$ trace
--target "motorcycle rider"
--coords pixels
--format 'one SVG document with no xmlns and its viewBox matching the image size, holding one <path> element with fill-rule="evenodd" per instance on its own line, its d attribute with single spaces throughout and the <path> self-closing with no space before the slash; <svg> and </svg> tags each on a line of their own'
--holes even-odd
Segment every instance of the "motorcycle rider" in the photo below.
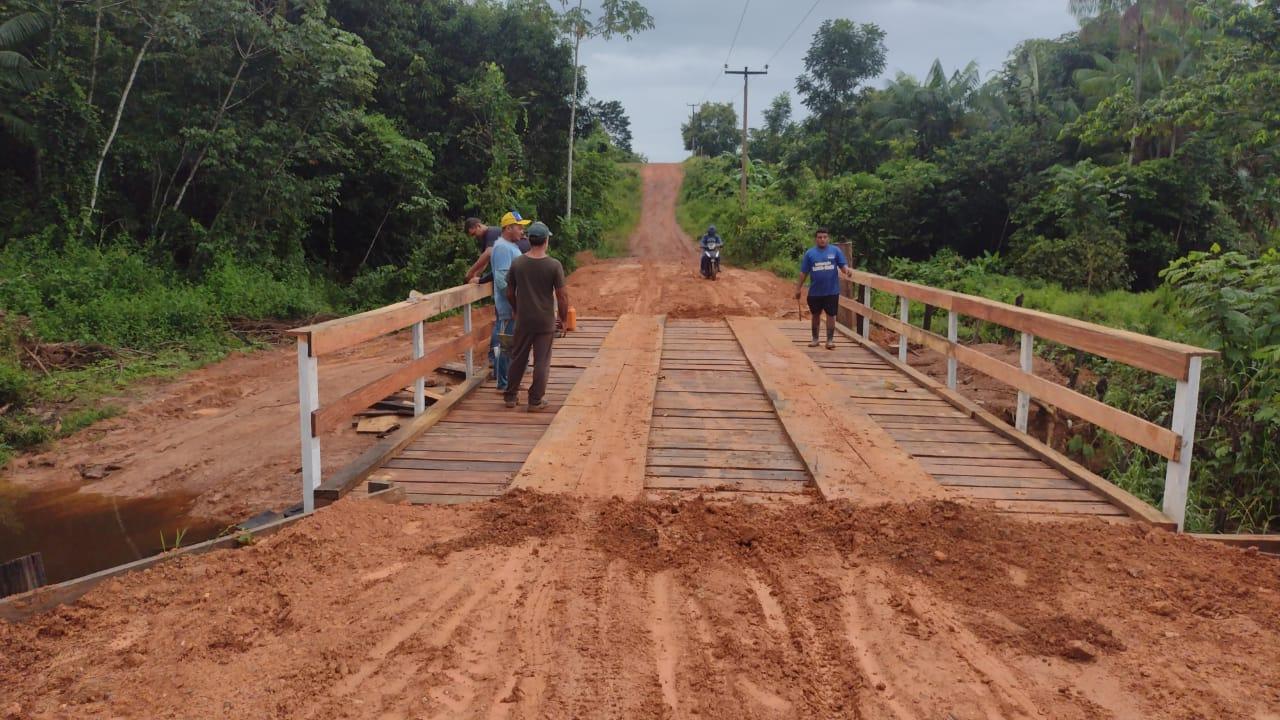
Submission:
<svg viewBox="0 0 1280 720">
<path fill-rule="evenodd" d="M 701 237 L 699 242 L 700 246 L 703 251 L 701 255 L 701 274 L 705 277 L 711 277 L 710 259 L 704 251 L 723 246 L 724 242 L 722 238 L 718 235 L 717 229 L 714 225 L 710 225 L 705 234 Z"/>
</svg>

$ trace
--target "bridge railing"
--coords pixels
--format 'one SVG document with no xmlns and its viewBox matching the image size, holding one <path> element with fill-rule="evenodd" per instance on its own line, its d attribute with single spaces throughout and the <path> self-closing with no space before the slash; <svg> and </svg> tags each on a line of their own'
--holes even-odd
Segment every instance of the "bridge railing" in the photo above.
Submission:
<svg viewBox="0 0 1280 720">
<path fill-rule="evenodd" d="M 315 506 L 315 492 L 321 481 L 320 435 L 339 426 L 353 415 L 412 383 L 414 383 L 414 417 L 424 414 L 426 404 L 425 377 L 448 361 L 465 353 L 467 378 L 471 378 L 475 372 L 474 347 L 488 342 L 492 331 L 492 322 L 473 329 L 471 304 L 492 296 L 492 284 L 461 286 L 426 295 L 413 294 L 409 300 L 355 315 L 291 330 L 297 341 L 300 434 L 301 438 L 304 512 L 311 512 Z M 321 407 L 319 393 L 319 358 L 407 328 L 412 328 L 412 358 L 408 363 L 333 400 Z M 428 354 L 425 347 L 425 322 L 430 318 L 458 308 L 464 308 L 464 333 L 435 346 Z"/>
<path fill-rule="evenodd" d="M 898 361 L 906 363 L 909 342 L 930 348 L 947 358 L 947 386 L 954 391 L 957 385 L 957 365 L 961 364 L 1018 389 L 1015 429 L 1026 434 L 1031 399 L 1035 397 L 1168 459 L 1162 511 L 1183 529 L 1193 449 L 1202 361 L 1217 352 L 990 300 L 854 270 L 852 282 L 845 281 L 841 306 L 858 318 L 860 336 L 869 340 L 871 323 L 899 334 Z M 1033 346 L 1037 337 L 1168 377 L 1177 381 L 1171 427 L 1163 427 L 1033 374 Z M 1021 332 L 1020 362 L 1017 367 L 957 342 L 960 318 L 970 317 Z M 948 329 L 946 337 L 910 324 L 910 305 L 913 301 L 947 311 Z M 874 310 L 874 291 L 887 292 L 898 297 L 898 318 Z M 854 282 L 861 287 L 862 299 L 854 298 Z"/>
</svg>

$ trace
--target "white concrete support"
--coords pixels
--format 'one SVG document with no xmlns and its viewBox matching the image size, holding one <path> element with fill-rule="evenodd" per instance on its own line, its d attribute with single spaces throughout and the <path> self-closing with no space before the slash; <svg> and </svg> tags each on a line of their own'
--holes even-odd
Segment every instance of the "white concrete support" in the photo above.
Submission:
<svg viewBox="0 0 1280 720">
<path fill-rule="evenodd" d="M 469 346 L 465 353 L 466 371 L 466 376 L 468 380 L 473 377 L 475 370 L 474 348 Z M 464 331 L 468 336 L 473 331 L 472 310 L 472 303 L 467 303 L 464 309 Z"/>
<path fill-rule="evenodd" d="M 863 284 L 863 294 L 862 303 L 869 309 L 872 305 L 872 295 L 873 291 L 870 286 Z M 870 335 L 870 327 L 871 323 L 869 317 L 863 315 L 862 320 L 861 334 L 864 339 L 869 339 Z"/>
<path fill-rule="evenodd" d="M 1030 402 L 1031 398 L 1030 394 L 1024 391 L 1019 391 L 1017 396 L 1016 417 L 1015 426 L 1018 431 L 1026 433 L 1028 426 Z M 1034 337 L 1031 333 L 1023 332 L 1021 336 L 1020 366 L 1024 373 L 1033 374 L 1033 359 Z"/>
<path fill-rule="evenodd" d="M 425 324 L 422 320 L 412 325 L 413 335 L 413 357 L 415 361 L 425 356 Z M 422 415 L 425 411 L 425 376 L 420 376 L 415 379 L 414 396 L 414 417 Z"/>
<path fill-rule="evenodd" d="M 909 310 L 910 306 L 908 298 L 904 296 L 899 296 L 899 319 L 904 325 L 909 324 Z M 899 333 L 899 362 L 906 364 L 908 356 L 908 339 L 906 333 Z"/>
<path fill-rule="evenodd" d="M 947 359 L 947 386 L 954 391 L 957 387 L 957 375 L 958 363 L 954 355 L 949 355 Z M 948 310 L 948 339 L 953 345 L 958 343 L 958 329 L 959 317 L 956 312 Z"/>
<path fill-rule="evenodd" d="M 321 459 L 320 442 L 313 432 L 313 413 L 319 409 L 318 380 L 318 359 L 310 355 L 309 338 L 299 335 L 297 344 L 298 361 L 299 422 L 301 443 L 303 511 L 309 513 L 315 510 L 314 492 L 321 482 Z"/>
<path fill-rule="evenodd" d="M 1169 461 L 1167 468 L 1162 509 L 1167 516 L 1176 522 L 1179 533 L 1184 530 L 1186 509 L 1193 453 L 1202 363 L 1202 357 L 1191 357 L 1189 365 L 1188 380 L 1177 382 L 1171 430 L 1181 438 L 1179 461 Z"/>
</svg>

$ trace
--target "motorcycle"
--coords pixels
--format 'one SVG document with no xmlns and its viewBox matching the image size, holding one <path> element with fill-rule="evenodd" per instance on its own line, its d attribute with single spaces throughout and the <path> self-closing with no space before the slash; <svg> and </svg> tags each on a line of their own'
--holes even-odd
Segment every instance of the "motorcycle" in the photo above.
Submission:
<svg viewBox="0 0 1280 720">
<path fill-rule="evenodd" d="M 720 258 L 722 242 L 713 243 L 703 248 L 703 256 L 702 260 L 701 273 L 703 277 L 715 281 L 721 269 Z"/>
</svg>

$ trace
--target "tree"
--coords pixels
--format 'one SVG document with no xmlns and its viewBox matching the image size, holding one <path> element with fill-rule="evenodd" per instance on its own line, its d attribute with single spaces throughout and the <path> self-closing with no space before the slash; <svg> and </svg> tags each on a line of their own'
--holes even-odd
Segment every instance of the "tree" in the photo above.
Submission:
<svg viewBox="0 0 1280 720">
<path fill-rule="evenodd" d="M 821 163 L 824 170 L 829 170 L 842 138 L 845 134 L 857 99 L 864 83 L 883 72 L 886 60 L 885 32 L 875 24 L 856 24 L 849 19 L 825 20 L 814 36 L 804 60 L 805 72 L 797 78 L 796 87 L 805 105 L 812 113 L 816 122 L 827 134 L 827 150 Z"/>
<path fill-rule="evenodd" d="M 573 39 L 573 62 L 574 72 L 569 129 L 569 153 L 567 177 L 566 221 L 572 218 L 573 171 L 579 84 L 579 51 L 582 39 L 599 37 L 607 40 L 620 35 L 629 42 L 639 32 L 654 28 L 653 18 L 644 6 L 637 0 L 602 0 L 600 18 L 592 20 L 590 11 L 583 7 L 583 0 L 578 0 L 577 6 L 565 12 L 563 19 L 565 30 Z M 562 0 L 562 5 L 567 5 L 570 0 Z"/>
<path fill-rule="evenodd" d="M 606 102 L 592 100 L 583 107 L 578 123 L 577 137 L 582 138 L 591 134 L 597 126 L 607 134 L 615 147 L 627 154 L 633 154 L 631 122 L 622 103 L 616 100 Z"/>
<path fill-rule="evenodd" d="M 763 114 L 765 123 L 763 128 L 751 131 L 751 142 L 752 154 L 755 159 L 776 163 L 782 160 L 786 145 L 794 131 L 795 126 L 791 119 L 792 109 L 790 95 L 784 92 L 775 97 Z"/>
<path fill-rule="evenodd" d="M 736 112 L 731 103 L 704 103 L 694 113 L 689 122 L 682 124 L 681 130 L 685 150 L 714 157 L 724 153 L 736 152 L 740 142 L 740 134 Z"/>
<path fill-rule="evenodd" d="M 43 75 L 18 49 L 48 28 L 47 18 L 40 13 L 28 12 L 16 16 L 0 24 L 0 88 L 11 88 L 25 94 L 34 90 Z M 0 128 L 18 139 L 30 144 L 35 142 L 35 129 L 25 120 L 8 108 L 0 104 Z"/>
</svg>

